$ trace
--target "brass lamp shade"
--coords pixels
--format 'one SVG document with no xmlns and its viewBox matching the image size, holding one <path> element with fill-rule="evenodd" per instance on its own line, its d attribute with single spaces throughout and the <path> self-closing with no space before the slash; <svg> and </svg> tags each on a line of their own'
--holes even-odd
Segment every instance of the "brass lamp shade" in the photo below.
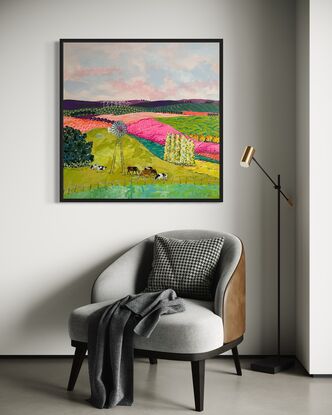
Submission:
<svg viewBox="0 0 332 415">
<path fill-rule="evenodd" d="M 245 168 L 249 167 L 255 152 L 255 151 L 254 147 L 250 146 L 247 146 L 244 151 L 240 161 L 240 165 Z"/>
</svg>

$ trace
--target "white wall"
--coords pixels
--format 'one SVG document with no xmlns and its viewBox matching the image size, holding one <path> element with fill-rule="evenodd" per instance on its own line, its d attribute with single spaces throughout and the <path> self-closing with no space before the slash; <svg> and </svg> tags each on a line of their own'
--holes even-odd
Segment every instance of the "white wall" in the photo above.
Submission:
<svg viewBox="0 0 332 415">
<path fill-rule="evenodd" d="M 296 114 L 297 122 L 296 147 L 296 263 L 296 349 L 296 354 L 298 358 L 307 370 L 309 370 L 309 178 L 309 154 L 310 150 L 309 145 L 309 0 L 297 0 L 297 25 L 296 48 L 297 52 L 296 73 L 296 87 L 297 91 L 296 98 L 296 106 L 297 110 Z"/>
<path fill-rule="evenodd" d="M 1 191 L 0 240 L 1 287 L 0 316 L 0 354 L 66 354 L 71 352 L 66 326 L 69 310 L 88 301 L 90 287 L 99 271 L 113 258 L 131 245 L 156 232 L 178 228 L 197 228 L 216 229 L 234 232 L 243 239 L 247 255 L 247 335 L 240 351 L 245 354 L 274 353 L 276 341 L 276 257 L 276 195 L 269 183 L 254 166 L 247 170 L 239 168 L 239 158 L 245 144 L 257 147 L 257 157 L 274 174 L 281 173 L 286 192 L 293 196 L 295 191 L 295 57 L 295 17 L 294 2 L 287 0 L 170 0 L 166 1 L 146 0 L 99 1 L 69 0 L 1 0 L 0 5 L 0 79 L 1 149 L 0 178 Z M 224 156 L 224 204 L 162 204 L 58 203 L 58 38 L 80 38 L 191 37 L 224 37 L 224 131 L 225 135 Z M 282 205 L 283 227 L 283 352 L 294 352 L 295 210 Z"/>
<path fill-rule="evenodd" d="M 296 350 L 297 356 L 310 374 L 332 374 L 331 351 L 332 347 L 331 318 L 331 305 L 330 294 L 332 287 L 330 267 L 330 235 L 332 230 L 330 184 L 330 156 L 332 152 L 331 136 L 332 56 L 331 40 L 332 36 L 332 4 L 330 0 L 297 0 L 297 134 L 296 157 L 297 219 L 296 223 L 297 267 L 296 291 L 297 311 L 296 323 L 297 331 L 297 343 Z"/>
<path fill-rule="evenodd" d="M 331 130 L 332 62 L 332 4 L 330 0 L 310 0 L 310 7 L 310 324 L 310 364 L 309 371 L 313 374 L 332 374 L 332 360 L 331 356 L 332 344 L 332 336 L 331 325 L 332 321 L 331 300 L 332 281 L 331 274 L 331 237 L 332 229 L 331 206 L 331 159 L 332 149 Z"/>
</svg>

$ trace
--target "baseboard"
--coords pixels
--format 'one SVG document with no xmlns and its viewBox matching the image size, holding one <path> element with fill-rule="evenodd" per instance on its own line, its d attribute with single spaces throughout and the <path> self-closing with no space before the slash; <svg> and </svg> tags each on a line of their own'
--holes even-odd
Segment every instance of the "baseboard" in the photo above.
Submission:
<svg viewBox="0 0 332 415">
<path fill-rule="evenodd" d="M 71 355 L 0 355 L 0 359 L 34 359 L 53 358 L 58 359 L 63 358 L 73 359 L 73 354 Z"/>
<path fill-rule="evenodd" d="M 312 376 L 314 375 L 311 375 L 303 365 L 301 361 L 296 357 L 295 358 L 299 366 L 304 370 L 307 375 L 308 376 L 314 377 Z"/>
<path fill-rule="evenodd" d="M 47 358 L 56 359 L 72 359 L 74 355 L 0 355 L 0 360 L 3 359 L 43 359 Z M 291 358 L 295 359 L 298 365 L 302 368 L 306 375 L 315 378 L 332 378 L 332 373 L 331 375 L 327 374 L 310 374 L 307 370 L 297 358 L 295 355 L 290 354 L 286 354 L 281 357 Z M 275 357 L 275 355 L 259 355 L 239 354 L 240 359 L 262 359 L 271 357 Z M 233 357 L 230 353 L 230 355 L 219 355 L 213 358 L 215 359 L 233 359 Z"/>
<path fill-rule="evenodd" d="M 53 358 L 57 359 L 58 358 L 72 358 L 73 354 L 69 355 L 0 355 L 0 359 L 32 359 Z M 255 355 L 239 354 L 240 359 L 260 359 L 272 357 L 275 357 L 275 355 Z M 221 355 L 216 356 L 213 358 L 220 359 L 233 359 L 233 358 L 232 354 L 226 355 L 227 354 L 223 354 Z M 282 357 L 293 358 L 297 360 L 297 358 L 293 355 L 282 355 Z M 300 362 L 298 363 L 302 366 Z"/>
<path fill-rule="evenodd" d="M 262 359 L 267 358 L 276 357 L 276 355 L 262 355 L 244 354 L 239 354 L 239 357 L 242 359 Z M 233 356 L 230 354 L 222 354 L 224 355 L 219 355 L 214 358 L 221 359 L 233 359 Z M 295 355 L 293 354 L 284 354 L 286 355 L 282 355 L 281 357 L 297 359 Z"/>
<path fill-rule="evenodd" d="M 307 370 L 303 365 L 300 360 L 299 361 L 296 357 L 296 360 L 301 368 L 305 371 L 307 375 L 313 378 L 331 378 L 332 376 L 332 374 L 310 374 Z"/>
</svg>

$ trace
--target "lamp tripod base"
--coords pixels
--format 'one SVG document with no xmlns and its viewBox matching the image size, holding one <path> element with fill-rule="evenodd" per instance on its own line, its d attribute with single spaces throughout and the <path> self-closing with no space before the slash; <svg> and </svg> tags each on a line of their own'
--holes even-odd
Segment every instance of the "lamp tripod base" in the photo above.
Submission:
<svg viewBox="0 0 332 415">
<path fill-rule="evenodd" d="M 277 357 L 271 357 L 262 359 L 258 361 L 251 363 L 251 370 L 270 374 L 275 374 L 279 372 L 284 371 L 290 368 L 294 363 L 294 359 L 289 358 L 285 357 L 275 356 Z"/>
</svg>

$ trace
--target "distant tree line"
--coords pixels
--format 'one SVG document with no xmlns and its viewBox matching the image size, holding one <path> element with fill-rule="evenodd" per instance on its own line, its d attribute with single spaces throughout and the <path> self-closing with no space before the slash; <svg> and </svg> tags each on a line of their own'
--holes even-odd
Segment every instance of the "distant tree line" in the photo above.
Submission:
<svg viewBox="0 0 332 415">
<path fill-rule="evenodd" d="M 143 110 L 145 109 L 133 106 L 118 106 L 114 105 L 116 106 L 108 106 L 96 108 L 84 108 L 72 110 L 64 110 L 63 113 L 66 116 L 72 116 L 76 117 L 90 115 L 97 115 L 108 114 L 121 115 L 129 113 L 145 111 Z"/>
<path fill-rule="evenodd" d="M 209 115 L 218 115 L 219 111 L 219 106 L 215 104 L 211 104 L 179 103 L 181 104 L 166 105 L 162 106 L 150 107 L 144 107 L 132 105 L 113 105 L 101 107 L 83 108 L 76 109 L 72 110 L 64 110 L 63 113 L 66 116 L 73 116 L 75 117 L 91 115 L 97 115 L 108 114 L 121 115 L 129 113 L 142 112 L 154 112 L 167 113 L 182 114 L 183 111 L 194 111 L 209 112 Z"/>
</svg>

